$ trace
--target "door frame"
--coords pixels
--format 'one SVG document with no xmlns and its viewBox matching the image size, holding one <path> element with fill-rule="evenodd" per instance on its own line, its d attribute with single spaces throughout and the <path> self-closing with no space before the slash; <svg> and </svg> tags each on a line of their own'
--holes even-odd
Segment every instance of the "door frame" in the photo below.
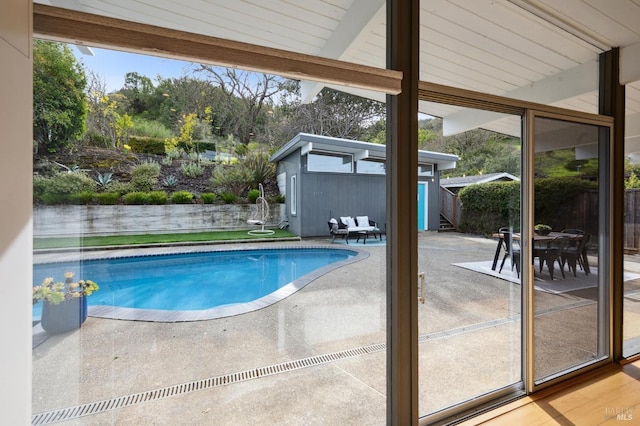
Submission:
<svg viewBox="0 0 640 426">
<path fill-rule="evenodd" d="M 611 214 L 613 205 L 613 166 L 612 143 L 614 125 L 612 117 L 588 114 L 581 115 L 567 114 L 563 111 L 527 108 L 525 112 L 523 127 L 524 132 L 523 145 L 522 178 L 523 182 L 521 191 L 522 247 L 521 253 L 523 269 L 523 286 L 526 290 L 523 294 L 523 354 L 525 354 L 525 370 L 523 376 L 527 393 L 532 393 L 613 361 L 613 262 L 613 245 L 610 237 L 613 231 L 613 215 Z M 534 220 L 534 190 L 535 118 L 548 118 L 583 124 L 609 128 L 609 139 L 605 142 L 599 141 L 599 183 L 598 187 L 599 199 L 599 241 L 598 286 L 599 290 L 598 305 L 598 347 L 606 346 L 607 354 L 606 358 L 581 364 L 556 374 L 554 378 L 538 384 L 535 383 L 535 356 L 534 339 L 535 335 L 534 278 L 534 269 L 530 266 L 532 262 L 530 241 L 532 241 Z"/>
</svg>

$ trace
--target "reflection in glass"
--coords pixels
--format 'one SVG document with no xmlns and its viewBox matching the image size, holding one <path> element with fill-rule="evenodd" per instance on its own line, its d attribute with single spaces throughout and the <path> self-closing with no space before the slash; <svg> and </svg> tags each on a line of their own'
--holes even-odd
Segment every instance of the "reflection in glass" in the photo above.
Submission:
<svg viewBox="0 0 640 426">
<path fill-rule="evenodd" d="M 604 132 L 597 126 L 537 117 L 535 123 L 534 227 L 532 249 L 534 273 L 534 377 L 537 384 L 572 369 L 599 359 L 606 355 L 606 346 L 601 343 L 604 330 L 600 325 L 606 311 L 602 306 L 607 296 L 602 287 L 604 281 L 599 276 L 599 225 L 600 221 L 599 208 L 606 201 L 600 200 L 599 145 L 606 142 Z"/>
<path fill-rule="evenodd" d="M 351 173 L 353 170 L 353 156 L 346 154 L 336 154 L 321 152 L 312 152 L 307 155 L 307 171 L 324 172 L 328 172 Z"/>
<path fill-rule="evenodd" d="M 448 232 L 418 232 L 418 272 L 424 272 L 426 280 L 425 303 L 418 302 L 419 325 L 419 415 L 424 416 L 517 384 L 522 380 L 521 367 L 521 278 L 518 274 L 520 260 L 507 254 L 503 240 L 496 236 L 500 228 L 520 232 L 520 167 L 521 161 L 520 116 L 509 116 L 504 128 L 510 128 L 510 134 L 477 129 L 450 136 L 436 135 L 440 147 L 425 145 L 421 149 L 460 153 L 461 159 L 453 170 L 432 170 L 442 185 L 439 190 L 440 210 L 456 230 Z M 426 126 L 440 132 L 442 120 L 433 118 Z M 418 173 L 430 172 L 423 167 Z M 499 272 L 503 258 L 506 262 Z M 469 109 L 470 115 L 477 111 Z M 494 256 L 499 256 L 495 265 Z"/>
</svg>

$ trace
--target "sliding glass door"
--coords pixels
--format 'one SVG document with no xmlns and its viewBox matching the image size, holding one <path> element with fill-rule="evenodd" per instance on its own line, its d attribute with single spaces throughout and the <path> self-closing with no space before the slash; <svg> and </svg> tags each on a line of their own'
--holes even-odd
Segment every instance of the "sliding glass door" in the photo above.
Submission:
<svg viewBox="0 0 640 426">
<path fill-rule="evenodd" d="M 532 143 L 529 147 L 529 191 L 534 195 L 527 200 L 530 227 L 523 229 L 522 236 L 527 246 L 525 259 L 531 267 L 528 276 L 528 297 L 530 310 L 533 314 L 529 327 L 531 347 L 529 369 L 531 390 L 546 384 L 553 383 L 554 379 L 598 362 L 610 358 L 610 243 L 608 238 L 610 226 L 609 154 L 610 126 L 588 121 L 579 122 L 566 117 L 529 113 L 527 129 Z"/>
<path fill-rule="evenodd" d="M 522 290 L 518 241 L 507 244 L 502 237 L 508 232 L 518 235 L 521 228 L 520 211 L 521 189 L 521 115 L 501 114 L 491 124 L 464 132 L 448 134 L 442 131 L 443 119 L 431 118 L 420 122 L 424 127 L 440 133 L 447 147 L 459 147 L 461 158 L 455 168 L 437 170 L 440 181 L 439 196 L 442 221 L 448 222 L 440 232 L 418 232 L 418 265 L 426 280 L 418 282 L 425 287 L 418 293 L 426 296 L 418 302 L 419 360 L 419 408 L 421 416 L 429 416 L 429 422 L 448 414 L 450 407 L 476 403 L 483 398 L 495 398 L 498 394 L 522 391 Z M 472 117 L 487 112 L 465 107 L 460 111 Z M 508 230 L 499 235 L 501 229 Z"/>
</svg>

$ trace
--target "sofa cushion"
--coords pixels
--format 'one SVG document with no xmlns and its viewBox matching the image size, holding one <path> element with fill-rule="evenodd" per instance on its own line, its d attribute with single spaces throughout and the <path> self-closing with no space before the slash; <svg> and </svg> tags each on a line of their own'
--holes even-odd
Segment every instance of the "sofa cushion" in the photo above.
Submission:
<svg viewBox="0 0 640 426">
<path fill-rule="evenodd" d="M 357 216 L 356 218 L 357 226 L 360 227 L 369 227 L 370 225 L 368 216 Z"/>
</svg>

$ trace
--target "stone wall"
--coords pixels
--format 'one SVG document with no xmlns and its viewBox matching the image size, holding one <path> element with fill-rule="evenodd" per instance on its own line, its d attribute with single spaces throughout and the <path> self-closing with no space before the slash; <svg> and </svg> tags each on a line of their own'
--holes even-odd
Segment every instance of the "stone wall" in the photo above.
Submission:
<svg viewBox="0 0 640 426">
<path fill-rule="evenodd" d="M 77 206 L 33 206 L 33 229 L 34 237 L 92 235 L 100 236 L 107 235 L 188 232 L 197 232 L 221 230 L 252 229 L 257 227 L 246 223 L 255 210 L 255 205 L 210 205 L 193 204 L 189 205 L 121 205 L 107 206 L 99 205 Z M 276 226 L 286 218 L 285 204 L 271 204 L 267 226 Z"/>
</svg>

